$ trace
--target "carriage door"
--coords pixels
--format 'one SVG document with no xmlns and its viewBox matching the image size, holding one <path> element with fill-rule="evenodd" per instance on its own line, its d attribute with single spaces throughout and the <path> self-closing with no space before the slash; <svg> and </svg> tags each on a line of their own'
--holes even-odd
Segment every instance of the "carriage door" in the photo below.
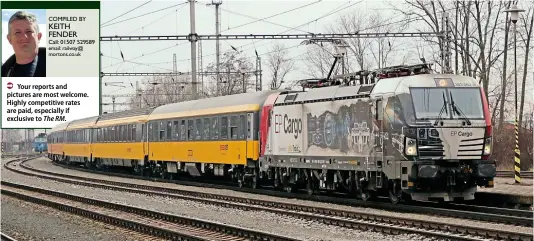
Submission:
<svg viewBox="0 0 534 241">
<path fill-rule="evenodd" d="M 244 130 L 246 133 L 246 147 L 247 145 L 246 152 L 246 156 L 249 158 L 256 159 L 255 153 L 259 153 L 259 146 L 254 144 L 255 137 L 254 134 L 254 127 L 253 123 L 254 123 L 253 113 L 247 113 L 246 116 L 246 123 L 244 119 L 240 121 L 243 122 L 242 126 L 246 126 Z M 245 118 L 242 115 L 241 118 Z"/>
<path fill-rule="evenodd" d="M 375 100 L 374 111 L 374 116 L 373 120 L 377 126 L 373 128 L 378 128 L 375 135 L 375 147 L 373 153 L 374 160 L 373 162 L 375 166 L 370 168 L 376 168 L 376 187 L 378 188 L 382 187 L 382 168 L 384 165 L 384 151 L 386 147 L 385 145 L 387 141 L 385 136 L 386 132 L 384 130 L 384 107 L 383 109 L 384 102 L 382 98 Z"/>
<path fill-rule="evenodd" d="M 266 149 L 267 149 L 265 153 L 273 154 L 272 153 L 272 148 L 274 144 L 274 140 L 275 128 L 274 124 L 272 127 L 272 122 L 274 117 L 273 114 L 273 110 L 272 107 L 269 111 L 268 118 L 268 124 L 267 122 L 268 128 L 268 132 L 269 132 L 267 136 L 267 145 Z"/>
</svg>

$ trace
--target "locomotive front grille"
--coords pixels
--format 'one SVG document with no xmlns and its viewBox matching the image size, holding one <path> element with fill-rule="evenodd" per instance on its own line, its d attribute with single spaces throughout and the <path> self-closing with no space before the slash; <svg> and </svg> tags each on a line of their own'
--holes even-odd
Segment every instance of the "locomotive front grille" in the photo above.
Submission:
<svg viewBox="0 0 534 241">
<path fill-rule="evenodd" d="M 484 138 L 471 138 L 473 139 L 469 139 L 461 140 L 459 146 L 458 153 L 458 157 L 464 159 L 462 158 L 476 157 L 480 157 L 482 154 L 484 143 Z"/>
<path fill-rule="evenodd" d="M 424 140 L 419 140 L 418 143 L 418 149 L 419 157 L 422 159 L 440 159 L 444 157 L 444 147 L 441 140 L 439 138 L 429 137 L 428 139 Z"/>
</svg>

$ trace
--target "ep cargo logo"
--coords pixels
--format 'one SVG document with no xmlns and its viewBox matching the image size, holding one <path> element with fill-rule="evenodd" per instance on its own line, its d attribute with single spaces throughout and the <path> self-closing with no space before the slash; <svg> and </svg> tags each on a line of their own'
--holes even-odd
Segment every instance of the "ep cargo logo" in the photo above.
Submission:
<svg viewBox="0 0 534 241">
<path fill-rule="evenodd" d="M 452 131 L 451 134 L 451 136 L 457 136 L 455 135 L 463 137 L 469 137 L 473 136 L 473 133 L 471 132 L 467 132 L 457 131 L 459 132 L 455 131 Z"/>
<path fill-rule="evenodd" d="M 280 127 L 282 127 L 285 134 L 294 134 L 294 138 L 297 139 L 300 133 L 301 135 L 302 131 L 302 119 L 300 118 L 289 118 L 287 114 L 284 114 L 283 118 L 282 119 L 282 115 L 277 114 L 276 116 L 275 114 L 275 133 L 279 133 L 280 131 Z"/>
</svg>

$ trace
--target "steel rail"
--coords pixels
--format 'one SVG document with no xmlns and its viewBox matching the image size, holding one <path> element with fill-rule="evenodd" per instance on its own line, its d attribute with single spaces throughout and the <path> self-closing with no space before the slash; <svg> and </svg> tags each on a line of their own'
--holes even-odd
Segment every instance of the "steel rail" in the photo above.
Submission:
<svg viewBox="0 0 534 241">
<path fill-rule="evenodd" d="M 62 192 L 39 188 L 5 181 L 1 181 L 2 186 L 1 193 L 20 199 L 32 202 L 100 221 L 110 224 L 158 237 L 174 240 L 178 239 L 195 240 L 210 240 L 217 236 L 225 240 L 268 240 L 272 241 L 293 240 L 300 240 L 293 238 L 250 229 L 193 218 L 159 212 L 131 206 L 109 202 L 104 200 L 83 197 Z M 63 200 L 73 201 L 85 205 L 73 205 Z M 32 193 L 37 193 L 52 197 L 42 197 L 42 195 L 29 195 Z M 95 207 L 105 208 L 105 210 L 100 209 Z M 23 189 L 25 192 L 18 191 Z"/>
<path fill-rule="evenodd" d="M 442 216 L 454 217 L 459 218 L 521 225 L 529 227 L 533 227 L 533 213 L 529 211 L 503 208 L 490 207 L 459 204 L 451 204 L 444 208 L 434 206 L 430 203 L 426 203 L 419 205 L 394 205 L 389 203 L 375 202 L 367 202 L 359 200 L 353 200 L 319 196 L 311 197 L 303 195 L 275 192 L 267 190 L 251 189 L 217 185 L 212 184 L 177 181 L 171 183 L 209 188 L 228 189 L 236 191 L 258 194 L 300 199 L 349 205 L 355 205 L 372 208 L 383 209 L 394 211 L 409 212 L 425 214 L 436 214 Z M 201 196 L 207 194 L 191 191 L 185 191 L 181 190 L 143 185 L 132 186 L 132 184 L 84 177 L 80 177 L 71 175 L 46 171 L 27 166 L 23 164 L 23 168 L 36 172 L 68 178 L 74 178 L 83 180 L 127 187 L 141 188 L 147 190 L 151 190 L 163 192 L 174 193 L 191 196 Z M 168 180 L 162 180 L 154 178 L 146 178 L 125 174 L 121 174 L 91 170 L 58 164 L 54 164 L 67 168 L 75 170 L 100 174 L 117 176 L 125 178 L 132 178 L 153 181 L 161 181 L 168 182 Z M 208 194 L 209 198 L 227 200 L 229 197 L 222 195 Z M 248 203 L 249 201 L 242 199 L 235 198 L 231 201 Z"/>
<path fill-rule="evenodd" d="M 4 241 L 17 241 L 15 238 L 11 237 L 4 233 L 0 233 L 1 240 Z"/>
<path fill-rule="evenodd" d="M 440 222 L 407 218 L 399 218 L 373 214 L 369 214 L 364 212 L 353 212 L 337 209 L 315 207 L 285 203 L 242 198 L 204 193 L 199 193 L 177 190 L 181 194 L 172 194 L 162 191 L 156 191 L 158 192 L 135 189 L 139 186 L 135 184 L 126 184 L 130 187 L 122 187 L 112 186 L 116 182 L 109 181 L 105 181 L 108 185 L 69 180 L 53 177 L 48 178 L 79 185 L 130 192 L 191 200 L 221 206 L 247 210 L 265 211 L 310 220 L 320 221 L 326 224 L 355 228 L 366 230 L 370 229 L 390 233 L 405 232 L 401 229 L 411 229 L 411 233 L 417 233 L 422 235 L 431 236 L 434 230 L 439 230 L 440 235 L 444 232 L 452 232 L 452 235 L 475 235 L 483 237 L 496 238 L 515 238 L 519 237 L 523 240 L 532 240 L 531 234 L 518 233 L 500 230 L 484 228 L 462 226 Z M 454 239 L 469 240 L 478 240 L 477 238 L 465 236 L 455 236 Z M 385 229 L 382 225 L 400 228 L 401 231 L 397 230 Z M 372 222 L 375 224 L 370 224 L 365 222 Z M 377 225 L 376 221 L 382 223 Z M 401 226 L 410 226 L 408 228 Z M 21 167 L 25 167 L 22 163 Z M 72 177 L 78 179 L 80 177 Z M 376 225 L 371 227 L 368 225 Z"/>
<path fill-rule="evenodd" d="M 496 177 L 508 177 L 512 178 L 515 176 L 515 172 L 513 171 L 497 171 L 496 173 Z M 520 173 L 521 177 L 522 178 L 533 178 L 533 172 L 531 171 L 523 171 Z"/>
</svg>

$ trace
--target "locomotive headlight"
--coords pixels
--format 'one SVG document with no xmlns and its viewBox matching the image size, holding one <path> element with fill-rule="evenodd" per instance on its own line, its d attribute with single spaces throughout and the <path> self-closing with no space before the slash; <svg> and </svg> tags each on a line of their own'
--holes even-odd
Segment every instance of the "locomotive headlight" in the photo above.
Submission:
<svg viewBox="0 0 534 241">
<path fill-rule="evenodd" d="M 405 155 L 409 156 L 413 156 L 417 155 L 417 144 L 415 139 L 410 138 L 406 137 L 405 142 Z"/>
<path fill-rule="evenodd" d="M 489 137 L 485 139 L 484 146 L 483 155 L 489 155 L 491 154 L 492 146 L 492 139 L 493 138 Z"/>
</svg>

